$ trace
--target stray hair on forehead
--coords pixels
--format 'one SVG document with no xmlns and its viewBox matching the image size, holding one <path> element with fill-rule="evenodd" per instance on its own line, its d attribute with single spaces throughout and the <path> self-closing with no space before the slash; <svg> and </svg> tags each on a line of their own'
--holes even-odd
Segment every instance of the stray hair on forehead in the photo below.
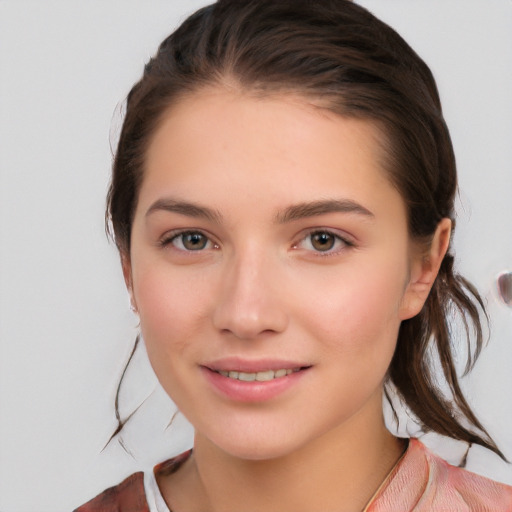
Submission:
<svg viewBox="0 0 512 512">
<path fill-rule="evenodd" d="M 107 228 L 123 258 L 129 258 L 131 229 L 139 191 L 143 180 L 146 152 L 154 134 L 168 110 L 182 98 L 208 87 L 237 87 L 240 91 L 258 95 L 294 94 L 340 116 L 372 121 L 383 136 L 383 170 L 405 201 L 410 238 L 427 246 L 441 219 L 450 218 L 454 226 L 454 200 L 457 189 L 456 165 L 450 135 L 444 119 L 436 84 L 429 68 L 400 35 L 364 8 L 347 0 L 220 0 L 195 12 L 161 43 L 156 54 L 145 66 L 143 75 L 128 94 L 126 112 L 114 160 L 106 214 Z M 461 390 L 455 366 L 450 327 L 458 315 L 466 329 L 468 352 L 465 374 L 471 370 L 483 346 L 482 318 L 487 319 L 483 302 L 476 289 L 453 269 L 454 258 L 449 249 L 424 307 L 418 315 L 402 322 L 395 353 L 388 372 L 385 393 L 391 404 L 391 392 L 396 393 L 425 431 L 432 431 L 471 444 L 479 444 L 505 458 L 469 405 Z M 433 351 L 439 361 L 443 383 L 438 381 L 438 374 L 433 366 Z M 118 432 L 124 423 L 119 418 Z M 445 383 L 448 392 L 440 391 Z"/>
</svg>

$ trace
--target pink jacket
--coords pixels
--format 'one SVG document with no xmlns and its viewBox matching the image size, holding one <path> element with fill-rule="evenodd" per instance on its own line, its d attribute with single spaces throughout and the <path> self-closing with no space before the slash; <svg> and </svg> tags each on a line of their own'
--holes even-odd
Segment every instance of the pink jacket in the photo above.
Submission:
<svg viewBox="0 0 512 512">
<path fill-rule="evenodd" d="M 512 512 L 512 487 L 486 478 L 457 467 L 452 466 L 431 452 L 418 439 L 411 439 L 407 451 L 401 460 L 388 476 L 365 509 L 365 512 Z M 108 489 L 94 499 L 79 508 L 74 512 L 150 512 L 146 499 L 143 480 L 143 473 L 139 472 L 132 475 L 118 485 Z M 155 467 L 155 474 L 174 472 L 191 453 L 188 452 Z"/>
</svg>

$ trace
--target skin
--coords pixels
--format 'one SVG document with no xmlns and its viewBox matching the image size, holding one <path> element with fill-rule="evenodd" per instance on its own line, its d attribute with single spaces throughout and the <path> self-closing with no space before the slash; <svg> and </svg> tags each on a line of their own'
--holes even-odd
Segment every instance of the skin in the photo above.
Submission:
<svg viewBox="0 0 512 512">
<path fill-rule="evenodd" d="M 164 497 L 175 512 L 209 511 L 246 512 L 261 510 L 300 511 L 362 510 L 401 455 L 405 446 L 385 429 L 382 413 L 382 385 L 395 348 L 400 322 L 418 313 L 427 297 L 449 243 L 450 221 L 443 218 L 427 251 L 418 249 L 409 237 L 404 202 L 380 166 L 381 156 L 380 132 L 369 122 L 339 117 L 295 95 L 258 98 L 234 89 L 210 88 L 181 100 L 169 110 L 149 144 L 144 177 L 133 222 L 130 254 L 122 256 L 124 274 L 140 323 L 151 363 L 163 387 L 197 430 L 193 455 L 178 472 L 158 481 Z M 208 380 L 205 366 L 229 356 L 247 361 L 282 360 L 297 362 L 303 369 L 293 385 L 269 400 L 244 402 L 226 397 Z M 183 230 L 196 233 L 192 246 L 180 234 Z"/>
</svg>

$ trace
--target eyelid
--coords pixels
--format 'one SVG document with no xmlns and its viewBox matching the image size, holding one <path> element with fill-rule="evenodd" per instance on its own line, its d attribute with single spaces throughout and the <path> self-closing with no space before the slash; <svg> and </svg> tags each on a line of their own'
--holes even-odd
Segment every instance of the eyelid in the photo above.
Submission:
<svg viewBox="0 0 512 512">
<path fill-rule="evenodd" d="M 171 246 L 176 250 L 185 253 L 200 253 L 205 251 L 209 249 L 215 249 L 219 248 L 219 244 L 215 241 L 213 237 L 202 229 L 196 228 L 180 228 L 172 230 L 165 232 L 158 240 L 158 246 L 163 248 L 167 248 Z M 199 234 L 205 237 L 214 247 L 195 250 L 181 249 L 173 245 L 172 241 L 181 236 L 188 234 Z"/>
<path fill-rule="evenodd" d="M 159 247 L 166 248 L 170 246 L 176 250 L 185 253 L 200 253 L 208 250 L 219 249 L 220 245 L 213 236 L 203 229 L 197 228 L 178 228 L 166 232 L 158 239 L 157 243 Z M 301 250 L 302 248 L 298 246 L 310 236 L 316 233 L 324 233 L 334 237 L 338 241 L 342 243 L 343 247 L 335 249 L 331 249 L 323 251 L 312 249 L 303 249 L 317 256 L 323 257 L 331 255 L 336 255 L 356 245 L 354 238 L 345 232 L 333 228 L 317 227 L 313 227 L 302 231 L 298 236 L 298 240 L 292 244 L 292 249 Z M 206 237 L 207 241 L 213 246 L 202 249 L 193 250 L 181 249 L 171 243 L 178 237 L 187 234 L 199 234 Z"/>
<path fill-rule="evenodd" d="M 292 245 L 292 249 L 300 250 L 299 244 L 304 241 L 310 236 L 316 233 L 324 233 L 332 236 L 343 243 L 343 248 L 333 249 L 324 251 L 320 251 L 312 249 L 303 249 L 319 257 L 335 256 L 355 246 L 355 239 L 345 232 L 337 230 L 337 229 L 321 227 L 313 227 L 315 228 L 310 228 L 304 231 L 300 235 L 300 239 Z"/>
</svg>

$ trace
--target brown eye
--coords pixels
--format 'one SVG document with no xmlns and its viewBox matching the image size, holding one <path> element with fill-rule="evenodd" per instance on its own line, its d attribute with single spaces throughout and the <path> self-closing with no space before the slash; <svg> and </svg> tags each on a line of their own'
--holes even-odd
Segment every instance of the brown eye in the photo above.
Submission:
<svg viewBox="0 0 512 512">
<path fill-rule="evenodd" d="M 184 248 L 188 250 L 200 250 L 205 248 L 207 244 L 208 240 L 203 234 L 195 232 L 197 233 L 188 233 L 181 235 Z"/>
<path fill-rule="evenodd" d="M 336 241 L 336 237 L 332 234 L 327 232 L 316 232 L 311 234 L 311 244 L 314 249 L 318 251 L 328 251 L 332 249 L 335 245 Z"/>
<path fill-rule="evenodd" d="M 332 231 L 318 229 L 308 233 L 297 243 L 293 245 L 293 249 L 297 249 L 315 254 L 318 256 L 325 256 L 341 254 L 352 247 L 354 247 L 354 243 L 345 237 Z"/>
<path fill-rule="evenodd" d="M 213 245 L 209 238 L 201 232 L 192 231 L 190 232 L 183 232 L 176 235 L 172 237 L 169 241 L 173 246 L 180 250 L 185 251 L 199 251 L 211 248 Z"/>
</svg>

